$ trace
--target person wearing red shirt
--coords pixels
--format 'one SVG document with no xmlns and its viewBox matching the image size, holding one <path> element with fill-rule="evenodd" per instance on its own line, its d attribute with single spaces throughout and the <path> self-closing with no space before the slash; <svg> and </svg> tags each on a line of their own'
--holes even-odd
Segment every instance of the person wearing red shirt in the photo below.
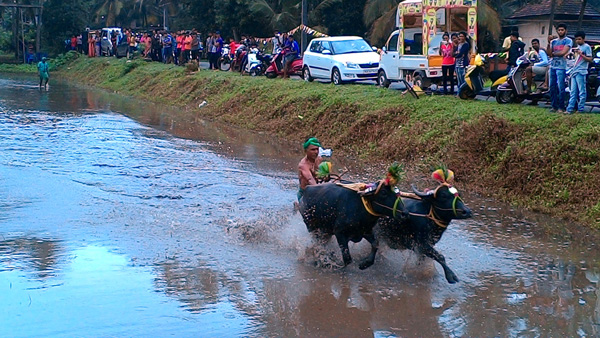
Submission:
<svg viewBox="0 0 600 338">
<path fill-rule="evenodd" d="M 232 58 L 234 57 L 235 51 L 239 45 L 235 42 L 234 38 L 230 38 L 229 47 L 229 52 Z"/>
<path fill-rule="evenodd" d="M 72 50 L 76 50 L 77 46 L 77 38 L 74 34 L 70 40 L 71 51 Z"/>
</svg>

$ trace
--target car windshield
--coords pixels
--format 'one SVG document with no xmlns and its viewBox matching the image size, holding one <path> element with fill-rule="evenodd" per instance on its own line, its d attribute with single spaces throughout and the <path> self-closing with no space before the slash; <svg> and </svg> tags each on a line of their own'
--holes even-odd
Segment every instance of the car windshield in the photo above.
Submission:
<svg viewBox="0 0 600 338">
<path fill-rule="evenodd" d="M 365 40 L 361 39 L 355 39 L 353 40 L 331 41 L 332 51 L 335 54 L 362 53 L 365 52 L 373 52 L 369 44 Z"/>
</svg>

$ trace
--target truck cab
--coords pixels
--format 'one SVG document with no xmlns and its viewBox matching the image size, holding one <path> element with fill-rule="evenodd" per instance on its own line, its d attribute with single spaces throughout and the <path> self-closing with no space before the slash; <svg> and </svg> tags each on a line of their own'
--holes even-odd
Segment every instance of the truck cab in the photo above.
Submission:
<svg viewBox="0 0 600 338">
<path fill-rule="evenodd" d="M 444 32 L 456 32 L 465 31 L 471 38 L 473 51 L 475 49 L 477 37 L 477 0 L 405 0 L 398 5 L 396 17 L 397 30 L 393 31 L 382 49 L 377 81 L 380 86 L 387 87 L 394 81 L 405 80 L 422 88 L 427 87 L 441 79 L 442 74 L 441 70 L 442 58 L 439 52 L 439 47 Z"/>
</svg>

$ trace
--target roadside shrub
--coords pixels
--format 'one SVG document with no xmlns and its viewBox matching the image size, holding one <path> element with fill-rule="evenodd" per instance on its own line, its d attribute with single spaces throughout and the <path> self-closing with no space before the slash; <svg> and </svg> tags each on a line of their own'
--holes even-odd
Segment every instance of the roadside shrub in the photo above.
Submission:
<svg viewBox="0 0 600 338">
<path fill-rule="evenodd" d="M 79 58 L 82 54 L 79 53 L 75 51 L 70 51 L 68 52 L 60 55 L 50 61 L 50 70 L 59 70 L 66 65 L 70 64 L 71 63 L 75 60 Z"/>
</svg>

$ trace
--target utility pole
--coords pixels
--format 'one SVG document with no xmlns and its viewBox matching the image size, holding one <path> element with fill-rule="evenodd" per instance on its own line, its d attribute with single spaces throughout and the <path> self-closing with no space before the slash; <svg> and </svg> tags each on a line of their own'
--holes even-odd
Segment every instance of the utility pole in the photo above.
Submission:
<svg viewBox="0 0 600 338">
<path fill-rule="evenodd" d="M 581 30 L 586 6 L 587 4 L 587 0 L 582 0 L 582 3 L 579 15 L 577 32 Z"/>
<path fill-rule="evenodd" d="M 40 0 L 39 5 L 40 3 L 40 7 L 38 10 L 38 19 L 36 25 L 36 56 L 37 54 L 38 56 L 41 51 L 41 38 L 42 24 L 43 4 L 43 0 Z"/>
<path fill-rule="evenodd" d="M 22 44 L 23 62 L 24 63 L 26 63 L 26 57 L 27 59 L 26 52 L 26 47 L 24 31 L 24 22 L 23 9 L 21 8 L 19 9 L 20 15 L 21 26 Z"/>
<path fill-rule="evenodd" d="M 554 19 L 556 4 L 556 0 L 551 0 L 550 20 L 549 25 L 548 34 L 551 35 L 552 35 L 553 31 Z"/>
<path fill-rule="evenodd" d="M 307 0 L 302 0 L 302 5 L 301 12 L 302 10 L 301 19 L 301 25 L 306 26 L 308 20 L 307 19 Z M 307 46 L 307 35 L 304 29 L 302 29 L 301 34 L 301 52 L 302 54 Z"/>
</svg>

